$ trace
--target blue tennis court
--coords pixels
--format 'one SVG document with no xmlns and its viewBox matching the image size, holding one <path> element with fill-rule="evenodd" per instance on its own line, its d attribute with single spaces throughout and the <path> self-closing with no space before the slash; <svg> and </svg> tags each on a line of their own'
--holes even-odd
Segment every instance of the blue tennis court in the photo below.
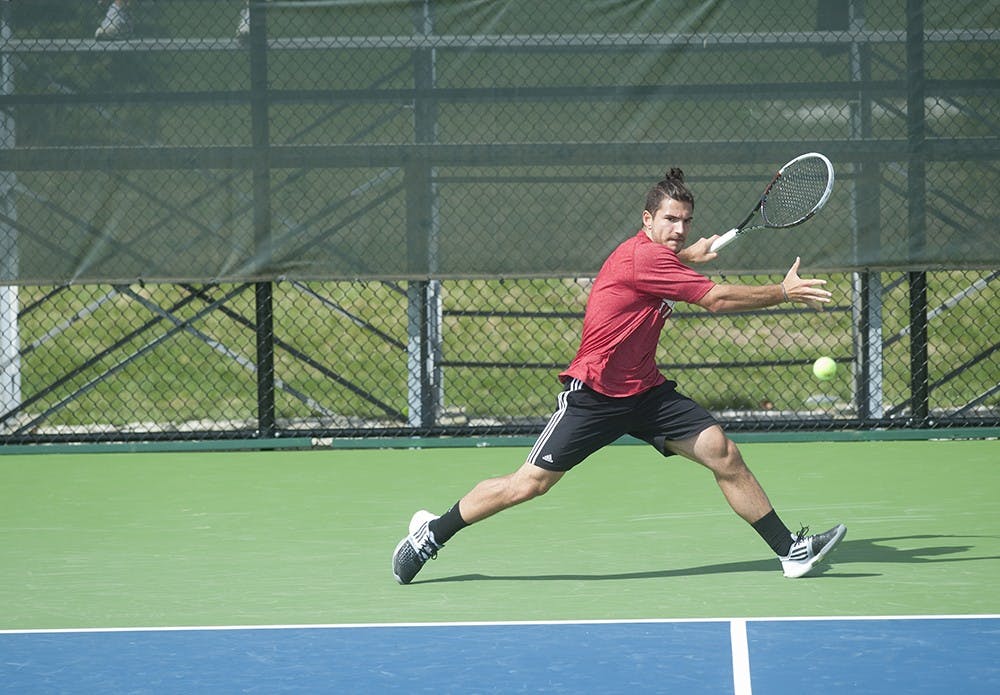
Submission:
<svg viewBox="0 0 1000 695">
<path fill-rule="evenodd" d="M 6 631 L 0 634 L 0 683 L 5 692 L 285 692 L 290 691 L 373 692 L 545 692 L 810 693 L 995 693 L 1000 691 L 1000 616 L 959 617 L 606 621 L 326 626 L 223 627 L 56 631 Z"/>
</svg>

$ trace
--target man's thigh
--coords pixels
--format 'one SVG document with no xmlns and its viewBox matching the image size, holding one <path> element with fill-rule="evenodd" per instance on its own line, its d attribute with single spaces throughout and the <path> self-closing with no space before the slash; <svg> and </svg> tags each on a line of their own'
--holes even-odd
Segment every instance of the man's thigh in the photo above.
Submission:
<svg viewBox="0 0 1000 695">
<path fill-rule="evenodd" d="M 527 458 L 527 462 L 547 470 L 566 472 L 596 451 L 620 438 L 628 429 L 628 415 L 633 405 L 628 399 L 617 399 L 606 397 L 586 387 L 582 386 L 559 393 L 558 406 Z"/>
<path fill-rule="evenodd" d="M 718 424 L 717 420 L 702 406 L 693 400 L 676 391 L 672 382 L 668 382 L 645 393 L 635 410 L 637 422 L 627 433 L 649 443 L 665 456 L 669 456 L 675 453 L 667 443 L 691 439 L 707 429 Z"/>
</svg>

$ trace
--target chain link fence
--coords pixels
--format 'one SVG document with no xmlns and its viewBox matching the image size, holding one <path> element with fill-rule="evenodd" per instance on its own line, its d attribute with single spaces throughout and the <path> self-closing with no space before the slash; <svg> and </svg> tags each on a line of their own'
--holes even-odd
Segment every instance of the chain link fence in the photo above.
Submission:
<svg viewBox="0 0 1000 695">
<path fill-rule="evenodd" d="M 657 358 L 664 372 L 735 431 L 1000 427 L 997 296 L 1000 238 L 999 16 L 988 4 L 855 1 L 803 3 L 540 3 L 131 0 L 120 4 L 3 0 L 0 56 L 0 444 L 138 440 L 537 434 L 554 407 L 558 374 L 575 353 L 590 280 L 612 248 L 636 230 L 646 189 L 670 166 L 682 165 L 697 196 L 695 235 L 720 234 L 744 216 L 777 165 L 802 151 L 823 150 L 837 166 L 837 188 L 821 214 L 802 227 L 738 242 L 705 273 L 744 283 L 774 283 L 800 254 L 805 274 L 827 278 L 836 302 L 824 312 L 785 308 L 716 316 L 683 305 L 668 322 Z M 812 361 L 830 355 L 841 367 L 829 382 L 812 377 Z"/>
</svg>

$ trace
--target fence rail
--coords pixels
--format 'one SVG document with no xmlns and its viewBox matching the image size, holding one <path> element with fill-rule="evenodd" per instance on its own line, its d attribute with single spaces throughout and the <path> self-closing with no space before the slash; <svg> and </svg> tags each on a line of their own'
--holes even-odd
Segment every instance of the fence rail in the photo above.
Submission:
<svg viewBox="0 0 1000 695">
<path fill-rule="evenodd" d="M 717 316 L 678 310 L 663 337 L 659 366 L 734 431 L 1000 427 L 998 271 L 1000 264 L 1000 90 L 1000 28 L 987 8 L 954 12 L 919 0 L 726 4 L 640 3 L 609 12 L 605 3 L 362 3 L 131 1 L 128 31 L 102 42 L 89 37 L 109 10 L 84 3 L 0 3 L 0 445 L 53 442 L 534 434 L 553 409 L 557 374 L 575 350 L 590 277 L 616 242 L 631 233 L 644 190 L 667 166 L 682 165 L 698 195 L 698 234 L 725 230 L 752 202 L 775 165 L 804 150 L 820 150 L 837 164 L 838 186 L 822 214 L 801 230 L 727 250 L 711 273 L 746 282 L 775 282 L 796 254 L 835 289 L 837 306 L 821 313 L 782 309 Z M 809 367 L 819 355 L 833 356 L 841 367 L 832 381 L 815 381 Z"/>
</svg>

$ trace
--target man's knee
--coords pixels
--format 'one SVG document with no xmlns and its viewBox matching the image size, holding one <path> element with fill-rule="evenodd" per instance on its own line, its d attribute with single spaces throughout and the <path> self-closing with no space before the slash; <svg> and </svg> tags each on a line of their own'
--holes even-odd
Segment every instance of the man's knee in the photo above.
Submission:
<svg viewBox="0 0 1000 695">
<path fill-rule="evenodd" d="M 704 430 L 691 440 L 688 446 L 692 451 L 691 457 L 706 463 L 713 463 L 720 462 L 727 463 L 734 459 L 740 459 L 739 451 L 735 444 L 717 424 Z M 682 449 L 679 453 L 685 453 Z"/>
<path fill-rule="evenodd" d="M 516 502 L 523 502 L 545 494 L 557 483 L 564 473 L 543 469 L 527 462 L 522 468 L 515 473 L 511 482 L 512 492 Z"/>
<path fill-rule="evenodd" d="M 727 478 L 737 477 L 746 473 L 748 469 L 742 456 L 736 444 L 727 437 L 723 436 L 719 441 L 714 444 L 708 465 L 719 476 Z"/>
</svg>

